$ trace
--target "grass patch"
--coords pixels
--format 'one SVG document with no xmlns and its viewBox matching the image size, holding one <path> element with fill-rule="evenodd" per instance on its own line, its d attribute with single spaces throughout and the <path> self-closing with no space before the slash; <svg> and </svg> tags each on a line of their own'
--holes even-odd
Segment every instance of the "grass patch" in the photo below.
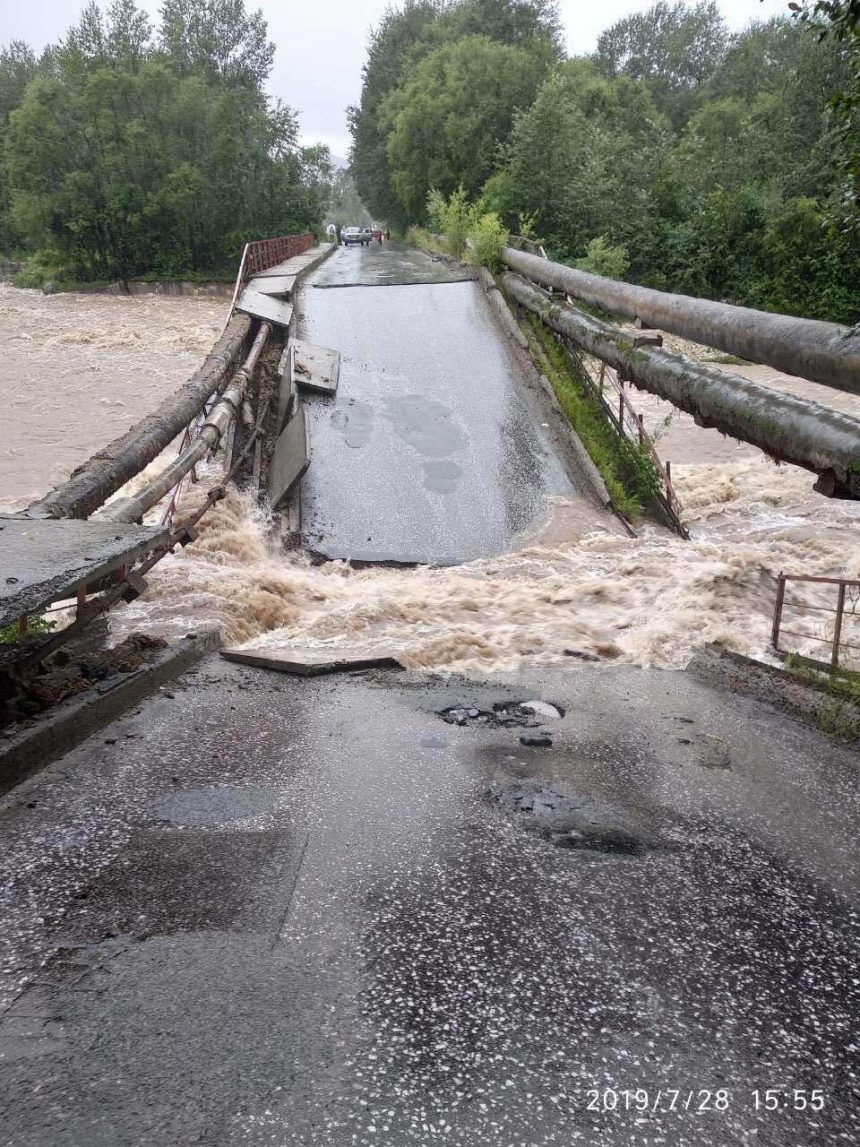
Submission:
<svg viewBox="0 0 860 1147">
<path fill-rule="evenodd" d="M 535 315 L 527 314 L 526 331 L 535 359 L 550 382 L 560 405 L 602 477 L 614 506 L 629 518 L 638 519 L 651 504 L 660 487 L 659 477 L 649 453 L 636 442 L 618 436 L 599 401 L 590 391 L 574 361 Z"/>
<path fill-rule="evenodd" d="M 785 668 L 793 677 L 823 692 L 825 696 L 820 706 L 812 714 L 815 724 L 826 734 L 846 740 L 860 740 L 860 716 L 856 715 L 860 703 L 860 672 L 838 668 L 832 672 L 817 668 L 799 654 L 792 653 L 785 659 Z"/>
<path fill-rule="evenodd" d="M 406 242 L 431 254 L 448 255 L 448 251 L 441 239 L 424 228 L 414 226 L 409 228 L 405 236 Z"/>
<path fill-rule="evenodd" d="M 27 632 L 22 636 L 18 622 L 14 622 L 4 627 L 0 627 L 0 644 L 13 645 L 31 636 L 50 633 L 57 624 L 40 614 L 29 618 Z"/>
</svg>

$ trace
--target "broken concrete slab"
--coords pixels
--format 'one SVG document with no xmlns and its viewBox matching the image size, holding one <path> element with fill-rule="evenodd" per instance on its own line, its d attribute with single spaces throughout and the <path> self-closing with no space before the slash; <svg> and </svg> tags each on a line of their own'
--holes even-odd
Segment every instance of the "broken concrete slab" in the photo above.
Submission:
<svg viewBox="0 0 860 1147">
<path fill-rule="evenodd" d="M 327 394 L 334 394 L 337 388 L 340 370 L 340 355 L 338 351 L 316 345 L 300 339 L 293 339 L 292 344 L 292 382 L 307 389 Z"/>
<path fill-rule="evenodd" d="M 292 352 L 293 340 L 290 340 L 282 355 L 277 368 L 278 386 L 277 431 L 279 435 L 298 409 L 299 399 L 298 388 L 292 380 Z"/>
<path fill-rule="evenodd" d="M 293 316 L 293 308 L 291 304 L 271 296 L 259 293 L 248 286 L 243 292 L 237 304 L 237 309 L 264 321 L 274 323 L 288 329 Z"/>
<path fill-rule="evenodd" d="M 267 273 L 260 276 L 256 276 L 249 282 L 249 288 L 261 294 L 290 297 L 292 293 L 297 277 L 296 275 L 271 274 Z"/>
<path fill-rule="evenodd" d="M 151 551 L 168 535 L 166 527 L 139 526 L 89 520 L 33 518 L 0 515 L 0 626 L 6 625 L 55 601 L 73 596 L 79 586 L 95 582 L 121 566 L 131 564 L 140 554 Z"/>
<path fill-rule="evenodd" d="M 277 510 L 294 484 L 306 471 L 310 463 L 307 423 L 303 407 L 299 406 L 292 418 L 288 421 L 277 441 L 271 463 L 269 477 L 269 495 L 272 507 Z"/>
<path fill-rule="evenodd" d="M 337 655 L 330 652 L 311 652 L 292 649 L 268 649 L 263 647 L 241 650 L 222 650 L 220 655 L 231 661 L 284 673 L 303 676 L 313 676 L 378 668 L 402 668 L 401 663 L 394 657 L 385 655 L 371 656 L 357 654 L 352 655 L 347 651 L 340 651 Z"/>
</svg>

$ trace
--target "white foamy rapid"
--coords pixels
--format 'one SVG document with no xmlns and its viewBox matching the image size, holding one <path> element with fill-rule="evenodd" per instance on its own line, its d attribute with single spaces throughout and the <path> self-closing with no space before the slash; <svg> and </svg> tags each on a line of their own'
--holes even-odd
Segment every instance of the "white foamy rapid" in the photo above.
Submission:
<svg viewBox="0 0 860 1147">
<path fill-rule="evenodd" d="M 675 475 L 694 538 L 688 543 L 656 527 L 643 527 L 636 539 L 600 531 L 559 543 L 530 545 L 503 556 L 445 569 L 352 569 L 340 562 L 314 567 L 305 555 L 276 553 L 267 546 L 267 519 L 249 500 L 234 492 L 203 520 L 200 540 L 182 554 L 166 559 L 153 575 L 148 595 L 116 616 L 118 632 L 143 627 L 174 635 L 214 622 L 220 624 L 226 641 L 278 648 L 396 654 L 409 667 L 472 672 L 564 663 L 582 655 L 641 665 L 680 667 L 706 640 L 761 654 L 768 646 L 776 576 L 779 570 L 860 576 L 860 553 L 854 543 L 860 508 L 852 503 L 829 501 L 811 492 L 811 475 L 754 458 L 739 463 L 678 466 Z M 190 509 L 206 484 L 190 492 L 182 508 Z M 564 499 L 549 508 L 563 519 Z M 819 632 L 807 619 L 804 632 Z"/>
</svg>

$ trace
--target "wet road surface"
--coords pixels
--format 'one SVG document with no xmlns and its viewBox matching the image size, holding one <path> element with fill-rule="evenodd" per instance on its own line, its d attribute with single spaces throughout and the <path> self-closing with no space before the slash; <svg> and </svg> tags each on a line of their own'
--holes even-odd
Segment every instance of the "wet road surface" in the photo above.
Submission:
<svg viewBox="0 0 860 1147">
<path fill-rule="evenodd" d="M 478 284 L 422 252 L 390 244 L 338 249 L 303 288 L 300 304 L 302 337 L 342 353 L 340 382 L 337 397 L 307 396 L 312 463 L 301 487 L 301 528 L 309 547 L 331 558 L 449 564 L 507 551 L 517 536 L 547 517 L 547 496 L 573 493 L 564 464 L 553 445 L 544 400 L 527 386 Z"/>
<path fill-rule="evenodd" d="M 543 1144 L 803 1147 L 856 1142 L 857 756 L 746 699 L 714 692 L 681 673 L 618 669 L 532 673 L 486 685 L 388 674 L 299 682 L 214 659 L 8 797 L 0 809 L 0 876 L 4 918 L 0 1034 L 0 1143 L 16 1147 L 122 1147 L 134 1144 L 469 1145 Z M 554 701 L 566 716 L 535 715 L 536 730 L 506 723 L 512 701 Z M 519 737 L 549 730 L 552 749 L 525 748 Z M 756 1109 L 754 1091 L 776 1090 L 777 1110 Z M 435 715 L 454 705 L 462 726 Z M 808 1101 L 805 1111 L 793 1111 L 795 1089 Z M 813 1090 L 824 1097 L 823 1111 L 809 1107 Z"/>
</svg>

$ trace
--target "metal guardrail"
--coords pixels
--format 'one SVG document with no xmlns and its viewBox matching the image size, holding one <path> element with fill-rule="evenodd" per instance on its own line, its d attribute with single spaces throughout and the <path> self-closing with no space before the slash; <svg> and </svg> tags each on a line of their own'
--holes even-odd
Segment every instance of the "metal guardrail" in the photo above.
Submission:
<svg viewBox="0 0 860 1147">
<path fill-rule="evenodd" d="M 841 658 L 843 651 L 850 651 L 845 659 L 860 663 L 860 642 L 845 640 L 845 621 L 852 619 L 860 620 L 860 580 L 779 573 L 777 581 L 777 592 L 772 625 L 772 646 L 775 651 L 783 655 L 793 652 L 818 665 L 829 666 L 822 662 L 808 657 L 798 650 L 786 650 L 780 647 L 780 638 L 784 635 L 791 636 L 801 641 L 830 647 L 829 668 L 834 671 L 845 665 Z M 828 621 L 824 622 L 824 633 L 820 636 L 800 630 L 787 628 L 783 623 L 785 610 L 791 610 L 799 614 L 820 614 L 833 616 L 833 632 L 827 633 Z M 787 601 L 786 594 L 789 583 L 805 584 L 818 587 L 834 587 L 836 594 L 835 606 L 824 604 L 819 600 L 813 601 L 797 599 Z M 826 592 L 825 601 L 832 601 L 832 593 Z"/>
<path fill-rule="evenodd" d="M 689 540 L 689 532 L 682 519 L 683 505 L 675 490 L 671 474 L 671 462 L 662 460 L 657 450 L 655 441 L 645 428 L 643 415 L 635 409 L 624 385 L 624 379 L 607 364 L 601 361 L 597 380 L 586 366 L 585 372 L 591 384 L 591 388 L 601 403 L 611 423 L 620 437 L 633 439 L 648 456 L 660 482 L 660 489 L 655 496 L 676 532 L 685 540 Z M 617 410 L 607 396 L 606 389 L 611 391 L 617 404 Z"/>
</svg>

